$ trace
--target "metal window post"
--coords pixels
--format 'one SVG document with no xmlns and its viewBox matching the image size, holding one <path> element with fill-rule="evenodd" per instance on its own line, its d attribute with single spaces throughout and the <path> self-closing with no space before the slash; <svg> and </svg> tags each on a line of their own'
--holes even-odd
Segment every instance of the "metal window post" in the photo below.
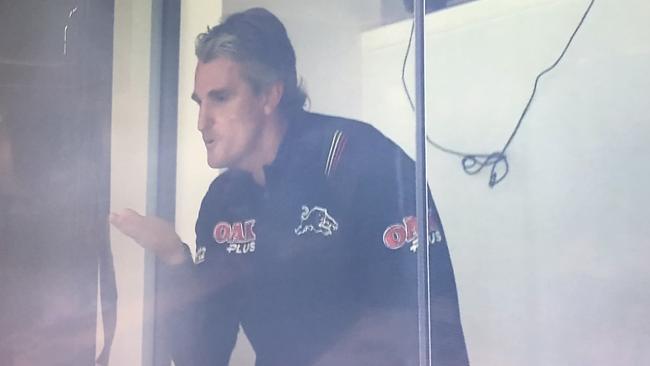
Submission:
<svg viewBox="0 0 650 366">
<path fill-rule="evenodd" d="M 427 220 L 427 190 L 426 167 L 425 95 L 424 44 L 424 28 L 425 0 L 414 0 L 415 70 L 415 83 L 416 137 L 416 215 L 418 219 L 418 235 L 419 249 L 417 253 L 418 317 L 419 351 L 419 366 L 431 366 L 430 346 L 429 291 L 428 255 L 429 251 Z"/>
</svg>

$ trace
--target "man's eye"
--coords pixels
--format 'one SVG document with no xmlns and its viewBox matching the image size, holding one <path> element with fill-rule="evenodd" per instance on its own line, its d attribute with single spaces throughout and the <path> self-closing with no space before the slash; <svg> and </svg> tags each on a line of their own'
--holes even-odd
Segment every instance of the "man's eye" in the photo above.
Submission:
<svg viewBox="0 0 650 366">
<path fill-rule="evenodd" d="M 229 96 L 225 94 L 217 94 L 219 95 L 215 95 L 211 96 L 211 99 L 216 102 L 224 102 L 228 100 L 229 98 Z"/>
</svg>

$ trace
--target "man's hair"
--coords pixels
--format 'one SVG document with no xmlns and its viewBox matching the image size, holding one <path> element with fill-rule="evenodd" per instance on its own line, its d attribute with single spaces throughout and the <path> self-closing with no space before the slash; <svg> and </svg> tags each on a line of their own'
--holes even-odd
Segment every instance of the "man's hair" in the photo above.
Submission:
<svg viewBox="0 0 650 366">
<path fill-rule="evenodd" d="M 243 65 L 244 76 L 250 83 L 254 91 L 258 93 L 278 81 L 283 82 L 284 88 L 283 95 L 278 107 L 280 111 L 286 115 L 302 110 L 307 98 L 306 94 L 299 85 L 296 70 L 296 59 L 294 50 L 289 39 L 285 28 L 279 19 L 265 8 L 253 8 L 248 10 L 230 15 L 218 25 L 208 28 L 207 32 L 198 35 L 196 39 L 195 50 L 196 55 L 200 62 L 207 63 L 219 57 L 228 57 Z"/>
</svg>

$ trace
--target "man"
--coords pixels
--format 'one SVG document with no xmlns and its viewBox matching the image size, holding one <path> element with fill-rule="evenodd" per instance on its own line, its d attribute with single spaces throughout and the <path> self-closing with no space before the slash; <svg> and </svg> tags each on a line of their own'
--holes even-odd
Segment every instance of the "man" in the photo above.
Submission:
<svg viewBox="0 0 650 366">
<path fill-rule="evenodd" d="M 174 357 L 177 365 L 227 365 L 240 324 L 256 352 L 256 365 L 416 365 L 418 357 L 416 253 L 418 246 L 415 217 L 414 165 L 404 152 L 368 124 L 303 111 L 306 96 L 297 83 L 294 51 L 281 22 L 268 11 L 258 8 L 235 14 L 197 38 L 195 85 L 192 98 L 200 107 L 198 125 L 206 147 L 208 164 L 213 168 L 229 168 L 213 181 L 203 200 L 196 226 L 196 257 L 192 263 L 189 252 L 169 224 L 157 218 L 141 216 L 130 210 L 111 215 L 111 223 L 149 250 L 153 250 L 166 264 L 162 275 L 174 300 L 171 304 Z M 468 365 L 460 321 L 453 272 L 438 215 L 431 199 L 429 232 L 432 352 L 434 365 Z"/>
</svg>

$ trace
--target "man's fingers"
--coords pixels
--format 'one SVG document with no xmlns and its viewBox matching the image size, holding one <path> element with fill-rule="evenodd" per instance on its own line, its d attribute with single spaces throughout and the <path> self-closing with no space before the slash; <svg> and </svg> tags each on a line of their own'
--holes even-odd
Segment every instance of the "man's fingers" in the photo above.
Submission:
<svg viewBox="0 0 650 366">
<path fill-rule="evenodd" d="M 177 264 L 184 260 L 185 254 L 181 241 L 172 224 L 164 220 L 154 216 L 143 216 L 131 209 L 124 209 L 118 212 L 109 213 L 109 220 L 112 225 L 121 232 L 132 239 L 145 249 L 152 250 L 166 262 L 170 264 Z"/>
<path fill-rule="evenodd" d="M 126 208 L 121 211 L 121 215 L 123 216 L 130 217 L 144 217 L 134 210 L 129 208 Z"/>
<path fill-rule="evenodd" d="M 109 219 L 111 223 L 115 224 L 119 224 L 125 222 L 134 222 L 143 218 L 143 216 L 131 209 L 122 209 L 120 212 L 113 212 L 109 215 Z"/>
<path fill-rule="evenodd" d="M 114 226 L 120 231 L 126 235 L 131 237 L 137 240 L 137 231 L 142 221 L 143 217 L 135 211 L 131 209 L 124 209 L 117 213 L 110 213 L 109 218 L 110 223 Z"/>
<path fill-rule="evenodd" d="M 142 219 L 140 218 L 144 217 L 137 212 L 131 209 L 127 208 L 126 208 L 116 213 L 111 213 L 111 217 L 112 215 L 121 221 L 132 220 Z"/>
</svg>

